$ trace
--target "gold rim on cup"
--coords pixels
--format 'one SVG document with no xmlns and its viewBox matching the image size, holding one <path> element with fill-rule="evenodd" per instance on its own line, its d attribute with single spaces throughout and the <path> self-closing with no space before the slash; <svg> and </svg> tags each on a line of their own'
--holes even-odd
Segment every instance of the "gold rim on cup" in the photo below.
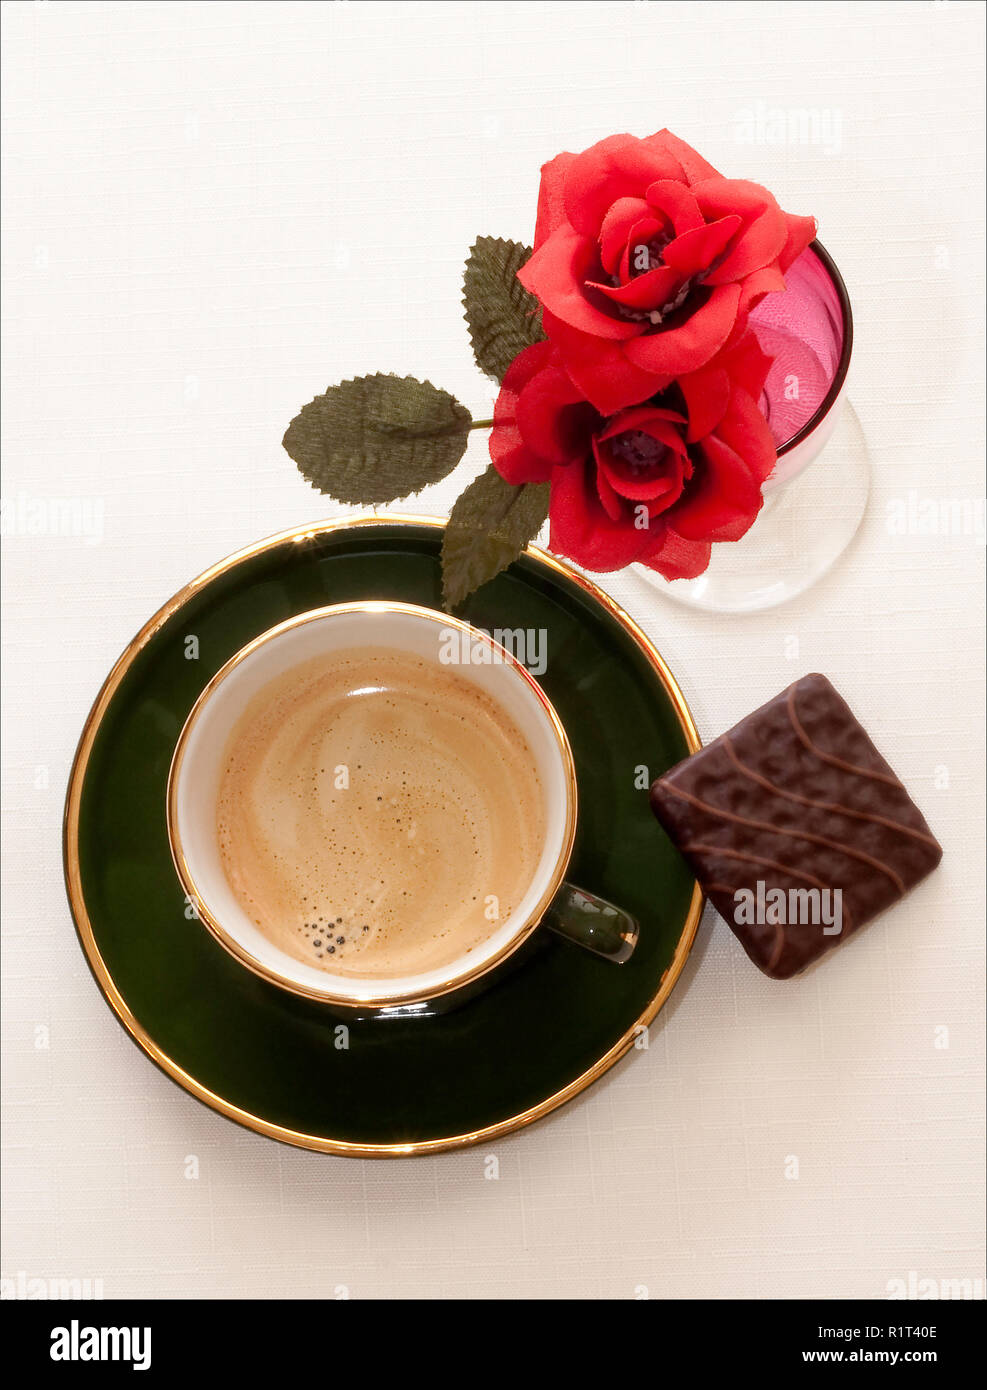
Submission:
<svg viewBox="0 0 987 1390">
<path fill-rule="evenodd" d="M 440 997 L 477 980 L 501 964 L 534 932 L 564 879 L 575 840 L 578 796 L 574 761 L 566 732 L 550 700 L 522 663 L 490 637 L 467 622 L 432 609 L 396 601 L 370 600 L 324 606 L 292 617 L 259 635 L 228 660 L 204 687 L 187 718 L 178 739 L 169 772 L 166 797 L 168 836 L 173 862 L 186 894 L 203 924 L 223 948 L 254 973 L 276 985 L 308 999 L 346 1008 L 396 1007 Z M 439 986 L 425 991 L 407 991 L 400 993 L 341 995 L 326 989 L 310 988 L 263 963 L 230 934 L 205 902 L 187 861 L 179 829 L 178 802 L 180 776 L 190 735 L 213 694 L 244 661 L 284 633 L 321 619 L 344 613 L 400 613 L 427 620 L 443 628 L 454 628 L 484 642 L 496 651 L 498 661 L 513 668 L 536 697 L 551 726 L 563 767 L 567 789 L 566 817 L 562 842 L 549 883 L 530 913 L 493 957 L 475 967 L 464 969 Z"/>
</svg>

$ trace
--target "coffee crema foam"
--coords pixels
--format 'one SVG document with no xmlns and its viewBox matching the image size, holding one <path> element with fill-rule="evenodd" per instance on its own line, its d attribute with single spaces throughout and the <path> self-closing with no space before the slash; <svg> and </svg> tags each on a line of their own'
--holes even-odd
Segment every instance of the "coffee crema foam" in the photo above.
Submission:
<svg viewBox="0 0 987 1390">
<path fill-rule="evenodd" d="M 223 867 L 237 900 L 267 939 L 293 957 L 333 974 L 393 978 L 442 968 L 486 941 L 517 906 L 535 876 L 545 833 L 544 795 L 529 746 L 509 715 L 479 687 L 448 668 L 390 649 L 360 648 L 302 663 L 273 681 L 252 699 L 230 735 L 219 785 L 216 822 Z"/>
</svg>

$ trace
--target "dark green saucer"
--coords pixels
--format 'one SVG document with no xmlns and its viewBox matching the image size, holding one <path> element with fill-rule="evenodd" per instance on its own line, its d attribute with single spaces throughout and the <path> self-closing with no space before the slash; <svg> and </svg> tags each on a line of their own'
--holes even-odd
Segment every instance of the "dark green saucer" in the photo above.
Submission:
<svg viewBox="0 0 987 1390">
<path fill-rule="evenodd" d="M 689 952 L 701 909 L 700 891 L 649 811 L 646 782 L 699 747 L 694 725 L 675 682 L 646 638 L 606 595 L 553 558 L 533 549 L 470 599 L 461 614 L 478 626 L 548 629 L 548 671 L 539 678 L 568 731 L 577 766 L 580 810 L 570 879 L 633 912 L 641 920 L 641 940 L 630 963 L 615 966 L 539 930 L 522 956 L 490 976 L 488 988 L 446 1012 L 354 1018 L 278 990 L 235 962 L 190 915 L 172 865 L 165 825 L 165 786 L 172 753 L 184 720 L 203 685 L 228 658 L 258 634 L 296 613 L 331 603 L 382 597 L 440 608 L 440 522 L 406 518 L 358 518 L 274 536 L 219 564 L 174 597 L 144 628 L 112 670 L 87 721 L 70 779 L 65 822 L 65 878 L 80 940 L 99 986 L 124 1026 L 154 1061 L 195 1097 L 262 1134 L 322 1151 L 369 1156 L 434 1152 L 510 1132 L 576 1095 L 621 1056 L 666 1000 Z"/>
</svg>

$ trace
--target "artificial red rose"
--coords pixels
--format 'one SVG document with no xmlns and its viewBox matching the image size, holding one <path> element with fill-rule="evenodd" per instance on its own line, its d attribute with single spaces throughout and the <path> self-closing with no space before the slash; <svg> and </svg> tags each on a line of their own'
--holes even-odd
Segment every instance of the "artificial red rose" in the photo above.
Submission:
<svg viewBox="0 0 987 1390">
<path fill-rule="evenodd" d="M 540 342 L 520 353 L 506 372 L 495 409 L 489 447 L 493 464 L 509 484 L 550 482 L 550 548 L 591 570 L 608 571 L 639 561 L 670 579 L 695 577 L 707 568 L 712 542 L 738 540 L 751 526 L 762 504 L 761 487 L 777 461 L 772 436 L 758 403 L 770 363 L 751 331 L 698 371 L 687 375 L 651 401 L 604 416 L 586 399 L 563 367 L 560 355 L 550 342 Z"/>
<path fill-rule="evenodd" d="M 815 236 L 815 220 L 784 213 L 768 190 L 748 181 L 724 178 L 694 150 L 666 129 L 643 140 L 626 134 L 610 136 L 579 154 L 563 153 L 542 167 L 534 251 L 518 277 L 542 304 L 544 328 L 569 376 L 601 413 L 608 414 L 650 398 L 678 376 L 698 370 L 743 334 L 750 310 L 766 293 L 784 289 L 784 273 Z"/>
</svg>

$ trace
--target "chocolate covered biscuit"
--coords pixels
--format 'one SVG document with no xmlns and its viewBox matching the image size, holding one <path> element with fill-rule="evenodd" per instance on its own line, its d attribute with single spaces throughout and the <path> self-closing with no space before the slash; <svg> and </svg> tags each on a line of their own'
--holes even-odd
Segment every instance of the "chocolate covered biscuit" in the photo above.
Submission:
<svg viewBox="0 0 987 1390">
<path fill-rule="evenodd" d="M 754 963 L 767 974 L 778 979 L 795 975 L 901 897 L 937 866 L 943 852 L 917 807 L 838 693 L 823 675 L 805 676 L 706 747 L 659 778 L 651 787 L 651 808 Z"/>
</svg>

